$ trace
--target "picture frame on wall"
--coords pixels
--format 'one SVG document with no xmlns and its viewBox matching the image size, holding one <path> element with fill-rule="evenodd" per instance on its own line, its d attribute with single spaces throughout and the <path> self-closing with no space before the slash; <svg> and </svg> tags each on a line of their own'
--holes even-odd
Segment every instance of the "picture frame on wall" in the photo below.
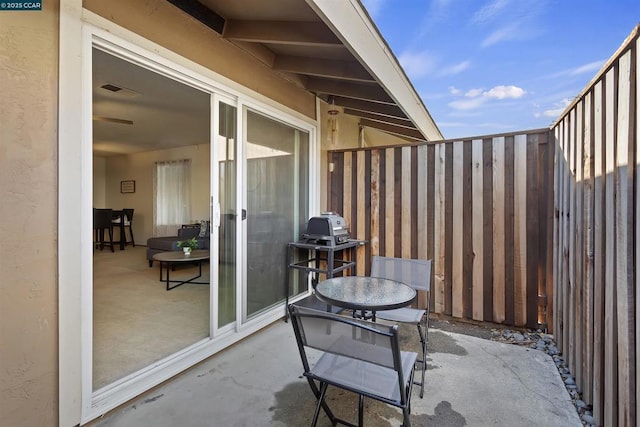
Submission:
<svg viewBox="0 0 640 427">
<path fill-rule="evenodd" d="M 121 187 L 120 192 L 123 193 L 135 193 L 135 180 L 123 180 L 125 181 L 121 181 Z"/>
</svg>

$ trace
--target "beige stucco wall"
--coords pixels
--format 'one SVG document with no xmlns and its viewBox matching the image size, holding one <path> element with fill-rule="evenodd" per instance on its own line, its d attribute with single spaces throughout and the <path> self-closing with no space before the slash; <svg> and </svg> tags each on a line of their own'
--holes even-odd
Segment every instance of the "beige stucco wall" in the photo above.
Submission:
<svg viewBox="0 0 640 427">
<path fill-rule="evenodd" d="M 57 198 L 56 184 L 57 170 L 57 116 L 58 0 L 44 1 L 42 11 L 0 12 L 0 195 L 0 234 L 2 242 L 0 251 L 0 424 L 8 426 L 57 426 L 57 321 L 56 242 Z"/>
<path fill-rule="evenodd" d="M 104 159 L 105 165 L 103 178 L 106 189 L 106 196 L 104 200 L 104 206 L 94 206 L 114 209 L 131 208 L 135 209 L 134 214 L 133 228 L 136 244 L 145 245 L 148 238 L 153 236 L 153 177 L 155 162 L 160 161 L 183 159 L 191 159 L 191 219 L 195 221 L 209 218 L 210 177 L 210 144 L 201 144 L 191 146 L 110 157 Z M 120 193 L 120 184 L 121 180 L 135 180 L 135 193 Z M 94 169 L 94 180 L 99 179 Z"/>
</svg>

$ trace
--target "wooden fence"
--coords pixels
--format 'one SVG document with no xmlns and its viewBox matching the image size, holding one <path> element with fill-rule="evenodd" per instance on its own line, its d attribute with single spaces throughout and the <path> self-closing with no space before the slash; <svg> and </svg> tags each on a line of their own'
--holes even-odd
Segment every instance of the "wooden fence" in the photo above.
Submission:
<svg viewBox="0 0 640 427">
<path fill-rule="evenodd" d="M 456 317 L 538 328 L 538 323 L 552 325 L 552 286 L 553 160 L 553 145 L 549 143 L 549 129 L 511 134 L 405 146 L 333 151 L 329 153 L 328 209 L 341 214 L 350 226 L 351 235 L 368 241 L 364 251 L 360 251 L 359 274 L 369 274 L 371 256 L 378 255 L 433 260 L 432 295 L 432 311 Z"/>
<path fill-rule="evenodd" d="M 640 115 L 637 101 L 640 95 L 638 78 L 640 41 L 637 27 L 603 69 L 560 118 L 552 130 L 556 141 L 555 208 L 556 216 L 553 226 L 553 267 L 556 340 L 574 376 L 585 401 L 593 405 L 593 414 L 599 426 L 636 426 L 638 422 L 640 355 L 638 344 L 640 340 L 640 276 L 636 272 L 640 264 L 640 176 L 637 166 L 640 162 L 640 152 L 638 148 Z"/>
</svg>

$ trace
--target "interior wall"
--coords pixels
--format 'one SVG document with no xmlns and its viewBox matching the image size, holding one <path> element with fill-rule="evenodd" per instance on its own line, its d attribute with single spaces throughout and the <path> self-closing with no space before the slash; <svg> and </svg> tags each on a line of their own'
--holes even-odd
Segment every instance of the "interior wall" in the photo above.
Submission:
<svg viewBox="0 0 640 427">
<path fill-rule="evenodd" d="M 105 180 L 106 186 L 105 207 L 114 209 L 131 208 L 135 209 L 133 225 L 134 235 L 137 244 L 145 245 L 148 238 L 153 236 L 153 178 L 155 162 L 182 159 L 191 159 L 191 207 L 192 221 L 197 221 L 209 218 L 210 178 L 210 144 L 199 144 L 185 147 L 109 157 L 105 159 Z M 124 180 L 135 180 L 135 193 L 120 193 L 120 183 Z"/>
<path fill-rule="evenodd" d="M 0 233 L 3 243 L 0 247 L 0 361 L 0 424 L 10 426 L 57 426 L 58 391 L 57 344 L 57 183 L 58 19 L 59 1 L 52 0 L 43 3 L 42 11 L 1 11 L 0 16 L 0 119 L 1 138 L 0 153 L 0 191 L 2 195 Z"/>
<path fill-rule="evenodd" d="M 106 184 L 105 180 L 106 176 L 106 159 L 101 157 L 93 157 L 93 208 L 107 208 L 106 197 Z"/>
</svg>

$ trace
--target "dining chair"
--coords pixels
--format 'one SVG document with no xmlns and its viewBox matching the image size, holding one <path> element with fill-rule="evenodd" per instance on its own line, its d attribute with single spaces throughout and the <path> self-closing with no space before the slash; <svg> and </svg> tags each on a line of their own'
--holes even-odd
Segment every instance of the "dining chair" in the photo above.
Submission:
<svg viewBox="0 0 640 427">
<path fill-rule="evenodd" d="M 102 251 L 105 246 L 110 247 L 112 253 L 114 251 L 113 232 L 112 213 L 112 209 L 94 209 L 94 230 L 96 234 L 96 245 Z M 108 233 L 109 237 L 109 242 L 106 242 L 105 235 L 105 229 Z"/>
<path fill-rule="evenodd" d="M 340 424 L 356 427 L 351 423 L 338 417 L 333 413 L 325 399 L 328 387 L 332 386 L 358 394 L 358 426 L 362 426 L 364 418 L 364 398 L 367 397 L 400 408 L 403 414 L 403 426 L 410 427 L 410 404 L 417 353 L 400 351 L 396 325 L 387 325 L 355 319 L 291 304 L 288 308 L 304 370 L 303 374 L 307 379 L 317 402 L 311 426 L 316 426 L 321 407 L 334 425 Z M 310 358 L 306 353 L 311 348 Z"/>
<path fill-rule="evenodd" d="M 124 216 L 124 226 L 125 234 L 124 232 L 125 245 L 130 244 L 135 248 L 135 242 L 132 227 L 133 218 L 134 214 L 134 208 L 123 208 Z M 126 235 L 126 230 L 128 229 L 131 240 L 127 240 Z"/>
<path fill-rule="evenodd" d="M 376 313 L 378 319 L 416 325 L 421 343 L 422 357 L 417 362 L 421 371 L 421 380 L 414 383 L 420 386 L 420 398 L 423 398 L 424 392 L 426 365 L 426 356 L 428 348 L 428 339 L 431 274 L 432 260 L 420 260 L 388 257 L 374 256 L 371 269 L 371 276 L 395 280 L 406 284 L 412 287 L 417 291 L 426 293 L 426 301 L 424 305 L 420 304 L 420 294 L 417 298 L 418 302 L 417 307 L 407 307 L 391 310 L 380 311 Z"/>
</svg>

